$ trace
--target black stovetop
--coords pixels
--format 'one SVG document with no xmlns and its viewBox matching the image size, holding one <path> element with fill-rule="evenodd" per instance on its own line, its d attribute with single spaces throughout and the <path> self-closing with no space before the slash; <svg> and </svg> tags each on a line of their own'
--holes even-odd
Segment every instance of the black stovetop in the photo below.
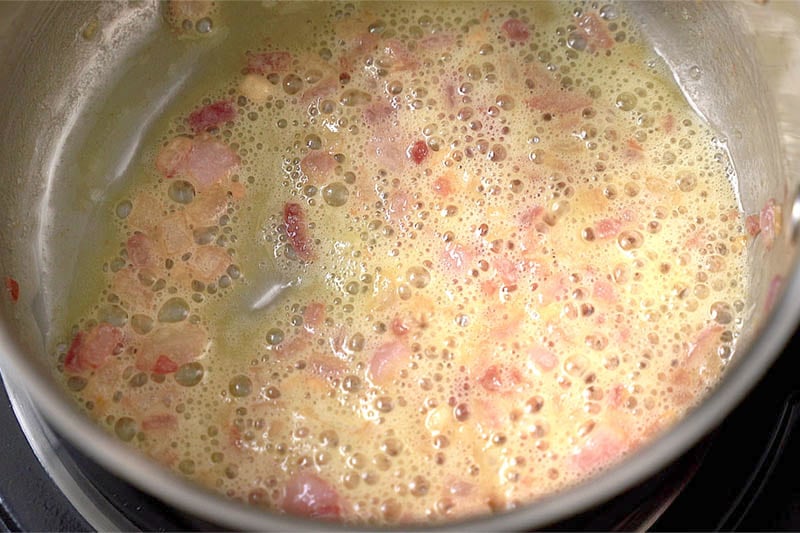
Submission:
<svg viewBox="0 0 800 533">
<path fill-rule="evenodd" d="M 716 530 L 769 530 L 800 531 L 800 403 L 800 334 L 796 334 L 777 362 L 756 388 L 715 431 L 668 469 L 599 508 L 552 526 L 556 530 L 626 530 L 647 527 L 655 531 Z M 0 428 L 4 429 L 0 442 L 0 529 L 8 531 L 90 531 L 92 520 L 81 515 L 53 481 L 37 459 L 18 423 L 4 388 L 0 386 Z M 185 515 L 144 494 L 100 468 L 66 443 L 60 441 L 58 453 L 67 455 L 79 471 L 88 473 L 97 498 L 105 500 L 99 508 L 114 509 L 114 528 L 169 531 L 193 529 L 220 529 L 212 525 Z M 670 486 L 682 486 L 694 470 L 694 476 L 654 524 L 648 518 L 658 506 L 653 503 L 670 497 Z"/>
</svg>

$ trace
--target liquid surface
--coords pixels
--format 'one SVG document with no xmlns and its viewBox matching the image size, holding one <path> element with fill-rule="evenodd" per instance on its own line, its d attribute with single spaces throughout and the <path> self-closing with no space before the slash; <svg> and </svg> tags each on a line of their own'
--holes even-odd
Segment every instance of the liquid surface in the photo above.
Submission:
<svg viewBox="0 0 800 533">
<path fill-rule="evenodd" d="M 229 497 L 292 514 L 370 524 L 444 520 L 509 509 L 583 480 L 630 453 L 681 417 L 715 383 L 736 345 L 744 296 L 745 236 L 726 154 L 684 101 L 663 65 L 619 6 L 574 4 L 388 3 L 291 4 L 170 4 L 165 17 L 177 42 L 247 32 L 260 44 L 234 50 L 232 74 L 208 81 L 205 97 L 175 102 L 166 128 L 154 132 L 127 189 L 104 208 L 105 223 L 116 224 L 118 240 L 102 264 L 84 264 L 82 273 L 104 278 L 106 289 L 75 308 L 57 363 L 66 386 L 94 420 L 161 463 Z M 284 32 L 259 33 L 258 17 Z"/>
</svg>

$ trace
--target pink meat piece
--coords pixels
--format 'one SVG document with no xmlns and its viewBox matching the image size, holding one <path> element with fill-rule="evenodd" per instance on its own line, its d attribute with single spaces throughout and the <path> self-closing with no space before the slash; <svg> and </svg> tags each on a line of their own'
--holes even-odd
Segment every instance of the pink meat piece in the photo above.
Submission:
<svg viewBox="0 0 800 533">
<path fill-rule="evenodd" d="M 172 139 L 160 150 L 156 158 L 155 165 L 157 170 L 166 178 L 172 178 L 182 172 L 187 157 L 193 146 L 194 141 L 187 137 L 180 136 Z"/>
<path fill-rule="evenodd" d="M 306 331 L 313 334 L 313 333 L 317 332 L 318 328 L 324 323 L 326 313 L 324 304 L 318 302 L 314 302 L 307 305 L 303 314 L 303 325 Z"/>
<path fill-rule="evenodd" d="M 102 367 L 109 357 L 120 352 L 123 346 L 124 336 L 122 330 L 107 323 L 100 323 L 87 332 L 78 332 L 72 342 L 64 359 L 64 368 L 67 373 L 78 374 Z"/>
<path fill-rule="evenodd" d="M 577 449 L 571 458 L 574 465 L 582 472 L 596 471 L 607 466 L 622 456 L 630 447 L 630 442 L 622 429 L 599 423 L 589 434 L 582 446 Z"/>
<path fill-rule="evenodd" d="M 183 169 L 187 176 L 193 180 L 198 191 L 203 191 L 229 175 L 240 163 L 239 156 L 229 147 L 225 144 L 212 138 L 196 139 L 183 164 Z"/>
<path fill-rule="evenodd" d="M 599 239 L 606 239 L 614 237 L 621 231 L 622 223 L 619 219 L 605 218 L 595 223 L 594 230 L 595 237 Z"/>
<path fill-rule="evenodd" d="M 551 351 L 539 346 L 528 349 L 528 355 L 536 367 L 538 369 L 543 372 L 548 372 L 554 369 L 558 364 L 558 359 Z"/>
<path fill-rule="evenodd" d="M 310 182 L 317 185 L 324 183 L 330 179 L 334 170 L 338 163 L 330 153 L 319 150 L 312 150 L 300 161 L 300 167 L 304 174 L 308 177 Z"/>
<path fill-rule="evenodd" d="M 386 383 L 394 377 L 401 368 L 405 367 L 410 359 L 410 351 L 406 345 L 399 341 L 391 341 L 381 345 L 375 349 L 369 365 L 369 378 L 375 383 L 379 385 Z"/>
<path fill-rule="evenodd" d="M 189 125 L 195 133 L 200 133 L 235 119 L 237 115 L 236 109 L 231 101 L 227 100 L 221 100 L 205 106 L 191 113 L 188 118 Z"/>
<path fill-rule="evenodd" d="M 160 266 L 160 259 L 156 251 L 155 243 L 146 235 L 140 232 L 136 232 L 126 241 L 126 247 L 128 258 L 135 268 L 153 268 Z"/>
<path fill-rule="evenodd" d="M 293 475 L 287 482 L 283 499 L 280 506 L 286 513 L 305 517 L 326 520 L 335 520 L 340 518 L 342 511 L 339 494 L 333 486 L 325 480 L 313 473 L 304 470 Z"/>
<path fill-rule="evenodd" d="M 564 114 L 578 111 L 591 105 L 592 101 L 590 97 L 576 93 L 572 91 L 566 91 L 558 89 L 550 89 L 541 94 L 537 94 L 526 101 L 527 105 L 531 108 L 539 111 L 560 114 Z"/>
<path fill-rule="evenodd" d="M 218 246 L 210 245 L 206 246 L 201 246 L 196 248 L 187 262 L 187 264 L 196 278 L 204 282 L 212 282 L 217 280 L 224 274 L 231 263 L 231 258 L 226 250 Z"/>
<path fill-rule="evenodd" d="M 246 69 L 248 73 L 269 74 L 275 72 L 281 73 L 287 71 L 292 63 L 292 56 L 289 52 L 283 51 L 270 51 L 266 52 L 256 53 L 247 52 L 247 65 Z"/>
<path fill-rule="evenodd" d="M 510 18 L 503 23 L 501 27 L 502 31 L 509 40 L 515 42 L 525 42 L 530 36 L 530 31 L 526 23 L 521 20 L 513 18 Z"/>
<path fill-rule="evenodd" d="M 162 326 L 154 330 L 143 339 L 137 354 L 136 367 L 140 370 L 149 372 L 155 370 L 157 362 L 161 356 L 165 356 L 179 366 L 199 359 L 210 343 L 209 335 L 202 326 L 185 322 L 173 325 Z"/>
<path fill-rule="evenodd" d="M 610 303 L 614 303 L 617 300 L 614 285 L 606 280 L 598 280 L 594 282 L 592 294 L 593 298 Z"/>
</svg>

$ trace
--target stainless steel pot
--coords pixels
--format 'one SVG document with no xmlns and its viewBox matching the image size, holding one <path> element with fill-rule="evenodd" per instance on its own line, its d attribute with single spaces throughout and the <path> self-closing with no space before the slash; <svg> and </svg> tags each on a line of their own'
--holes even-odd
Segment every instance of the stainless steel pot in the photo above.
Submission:
<svg viewBox="0 0 800 533">
<path fill-rule="evenodd" d="M 139 139 L 166 103 L 200 72 L 203 45 L 171 53 L 158 2 L 126 3 L 8 3 L 0 5 L 0 70 L 2 133 L 0 145 L 0 248 L 0 277 L 13 275 L 20 283 L 20 301 L 0 297 L 0 363 L 4 379 L 22 384 L 49 421 L 80 448 L 114 473 L 170 504 L 212 522 L 238 529 L 320 528 L 320 524 L 271 514 L 231 502 L 180 479 L 105 433 L 78 412 L 53 380 L 45 348 L 49 333 L 57 329 L 78 253 L 104 229 L 87 226 L 100 193 L 114 186 L 135 154 Z M 579 486 L 511 512 L 448 526 L 462 530 L 509 530 L 541 526 L 611 498 L 669 463 L 715 426 L 742 399 L 770 365 L 797 326 L 800 309 L 800 276 L 797 271 L 795 242 L 800 211 L 795 173 L 800 161 L 800 60 L 800 5 L 789 2 L 762 4 L 751 2 L 641 2 L 628 5 L 698 111 L 721 133 L 738 172 L 740 201 L 746 214 L 757 213 L 770 198 L 782 205 L 783 229 L 771 250 L 758 237 L 753 243 L 747 319 L 734 359 L 719 386 L 700 405 L 670 431 L 617 466 Z M 100 138 L 108 158 L 93 162 L 79 155 Z"/>
</svg>

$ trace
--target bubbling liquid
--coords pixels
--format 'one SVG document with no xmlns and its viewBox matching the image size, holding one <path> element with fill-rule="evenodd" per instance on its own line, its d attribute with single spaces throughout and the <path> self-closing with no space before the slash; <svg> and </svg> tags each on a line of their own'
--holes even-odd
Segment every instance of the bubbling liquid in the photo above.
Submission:
<svg viewBox="0 0 800 533">
<path fill-rule="evenodd" d="M 78 316 L 57 362 L 67 388 L 95 421 L 173 470 L 228 497 L 287 513 L 373 525 L 445 520 L 510 509 L 586 479 L 629 454 L 685 414 L 716 382 L 736 346 L 746 290 L 744 221 L 735 197 L 733 169 L 715 135 L 691 110 L 660 61 L 620 6 L 564 3 L 293 3 L 258 6 L 260 16 L 274 20 L 302 13 L 303 31 L 265 37 L 263 48 L 240 50 L 241 72 L 232 79 L 219 79 L 203 101 L 182 103 L 168 131 L 153 143 L 145 168 L 106 212 L 118 227 L 119 247 L 103 265 L 84 265 L 83 271 L 109 281 L 90 313 Z M 166 17 L 178 38 L 202 39 L 235 19 L 233 5 L 191 7 L 176 2 Z"/>
</svg>

